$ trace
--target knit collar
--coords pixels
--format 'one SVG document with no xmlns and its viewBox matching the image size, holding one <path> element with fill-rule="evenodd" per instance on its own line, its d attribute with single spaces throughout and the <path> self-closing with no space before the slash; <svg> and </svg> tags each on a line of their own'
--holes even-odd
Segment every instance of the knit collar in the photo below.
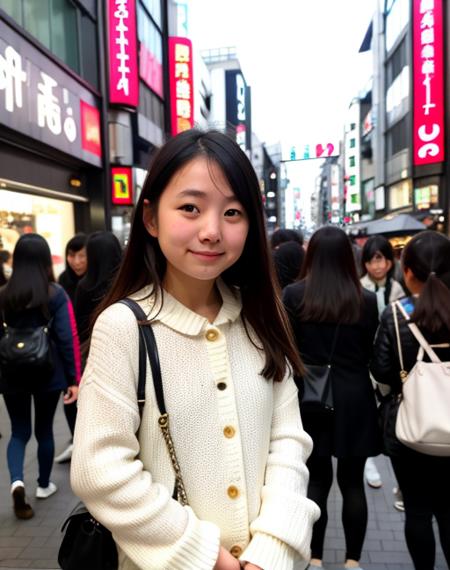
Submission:
<svg viewBox="0 0 450 570">
<path fill-rule="evenodd" d="M 213 323 L 209 323 L 208 319 L 196 313 L 184 305 L 164 289 L 163 294 L 163 302 L 161 308 L 161 297 L 159 293 L 155 296 L 148 296 L 151 290 L 151 286 L 146 287 L 135 296 L 138 298 L 146 297 L 144 310 L 149 313 L 149 320 L 159 321 L 171 328 L 183 334 L 194 336 L 199 334 L 211 325 L 215 326 L 219 326 L 228 322 L 232 322 L 239 318 L 242 308 L 241 298 L 238 289 L 231 290 L 223 281 L 222 279 L 218 279 L 216 283 L 222 300 L 222 305 L 216 318 Z"/>
</svg>

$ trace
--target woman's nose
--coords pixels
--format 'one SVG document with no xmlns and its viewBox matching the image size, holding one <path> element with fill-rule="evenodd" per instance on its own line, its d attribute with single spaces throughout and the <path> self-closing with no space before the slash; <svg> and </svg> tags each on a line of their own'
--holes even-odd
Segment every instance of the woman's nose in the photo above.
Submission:
<svg viewBox="0 0 450 570">
<path fill-rule="evenodd" d="M 220 225 L 219 219 L 215 216 L 210 216 L 207 218 L 205 218 L 204 223 L 199 233 L 199 237 L 201 241 L 207 241 L 215 243 L 219 242 L 221 238 Z"/>
</svg>

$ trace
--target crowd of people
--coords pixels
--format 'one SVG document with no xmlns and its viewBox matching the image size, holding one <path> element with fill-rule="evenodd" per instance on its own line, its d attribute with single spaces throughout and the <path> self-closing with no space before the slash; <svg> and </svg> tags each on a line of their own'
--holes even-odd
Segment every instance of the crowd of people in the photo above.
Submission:
<svg viewBox="0 0 450 570">
<path fill-rule="evenodd" d="M 450 362 L 450 240 L 442 234 L 426 230 L 411 238 L 403 252 L 400 271 L 389 240 L 382 236 L 370 237 L 359 252 L 342 229 L 329 225 L 316 230 L 306 245 L 299 231 L 279 229 L 267 240 L 260 186 L 248 158 L 231 139 L 221 133 L 192 130 L 170 139 L 155 156 L 140 196 L 125 253 L 111 231 L 76 235 L 66 244 L 66 270 L 55 280 L 49 248 L 43 237 L 30 233 L 19 238 L 12 257 L 12 269 L 0 291 L 0 309 L 5 325 L 0 341 L 1 389 L 12 425 L 7 455 L 14 512 L 21 520 L 34 516 L 24 486 L 24 452 L 32 431 L 30 406 L 34 406 L 39 470 L 36 497 L 44 500 L 58 490 L 51 480 L 52 461 L 71 461 L 71 485 L 94 518 L 113 533 L 121 569 L 288 570 L 322 567 L 327 521 L 327 503 L 334 475 L 342 495 L 342 519 L 346 548 L 343 567 L 360 569 L 368 518 L 365 481 L 374 489 L 383 485 L 375 458 L 381 453 L 389 455 L 398 483 L 397 507 L 405 511 L 405 540 L 416 570 L 434 570 L 436 543 L 432 522 L 435 518 L 443 551 L 450 569 L 450 446 L 438 457 L 397 442 L 389 447 L 382 412 L 401 399 L 404 380 L 415 366 L 421 348 L 409 325 L 413 321 L 444 363 Z M 165 404 L 170 414 L 169 435 L 162 433 L 151 366 L 147 366 L 146 401 L 141 415 L 136 391 L 142 360 L 139 327 L 151 327 L 156 340 Z M 23 328 L 48 343 L 51 367 L 31 375 L 18 359 L 7 363 L 2 338 Z M 61 392 L 72 442 L 54 459 L 53 420 Z M 139 322 L 122 300 L 133 299 L 146 315 Z"/>
</svg>

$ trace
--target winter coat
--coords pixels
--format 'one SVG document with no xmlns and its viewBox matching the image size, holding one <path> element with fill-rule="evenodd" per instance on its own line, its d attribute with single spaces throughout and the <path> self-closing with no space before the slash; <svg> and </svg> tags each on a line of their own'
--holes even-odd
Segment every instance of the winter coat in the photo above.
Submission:
<svg viewBox="0 0 450 570">
<path fill-rule="evenodd" d="M 0 377 L 0 392 L 11 394 L 26 392 L 47 392 L 66 389 L 68 385 L 79 384 L 81 372 L 81 364 L 78 337 L 72 305 L 64 289 L 59 285 L 51 283 L 48 306 L 50 317 L 50 331 L 51 347 L 54 366 L 54 370 L 50 379 L 44 383 L 35 384 L 32 378 L 21 379 L 13 384 Z M 15 328 L 22 328 L 42 326 L 49 322 L 40 309 L 28 309 L 18 313 L 6 312 L 5 319 L 8 325 Z"/>
<path fill-rule="evenodd" d="M 369 373 L 369 362 L 372 356 L 373 342 L 378 323 L 378 314 L 376 298 L 373 293 L 363 290 L 363 300 L 361 317 L 358 322 L 339 326 L 336 343 L 331 365 L 331 376 L 334 406 L 334 412 L 321 413 L 308 410 L 302 408 L 302 417 L 305 429 L 312 437 L 314 444 L 313 453 L 320 456 L 353 457 L 363 457 L 376 456 L 380 451 L 380 435 L 378 425 L 376 401 Z M 305 364 L 327 364 L 330 356 L 337 323 L 302 322 L 298 316 L 298 308 L 304 295 L 305 287 L 304 281 L 288 286 L 284 291 L 284 303 L 289 315 L 298 348 Z M 301 379 L 299 387 L 301 392 Z"/>
</svg>

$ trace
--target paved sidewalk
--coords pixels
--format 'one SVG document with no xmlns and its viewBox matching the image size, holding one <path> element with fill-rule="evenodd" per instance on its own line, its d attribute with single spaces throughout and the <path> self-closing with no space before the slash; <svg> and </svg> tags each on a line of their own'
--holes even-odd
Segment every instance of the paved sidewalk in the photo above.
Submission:
<svg viewBox="0 0 450 570">
<path fill-rule="evenodd" d="M 58 569 L 56 558 L 61 538 L 60 528 L 64 519 L 77 502 L 69 487 L 69 465 L 55 465 L 52 476 L 53 481 L 58 485 L 59 491 L 49 499 L 40 502 L 33 497 L 37 478 L 34 438 L 30 443 L 27 450 L 25 481 L 30 501 L 35 511 L 35 517 L 28 521 L 18 521 L 13 514 L 9 489 L 9 479 L 6 463 L 6 447 L 9 434 L 9 424 L 3 400 L 0 396 L 0 431 L 3 436 L 0 440 L 0 568 L 14 570 L 22 568 L 35 569 Z M 365 570 L 414 570 L 407 552 L 403 535 L 403 514 L 394 510 L 392 490 L 395 484 L 389 462 L 383 457 L 379 457 L 376 461 L 383 478 L 384 485 L 382 489 L 374 490 L 368 488 L 367 493 L 369 508 L 369 524 L 361 564 Z M 345 552 L 345 545 L 340 520 L 341 499 L 337 488 L 333 487 L 329 502 L 329 521 L 325 545 L 324 562 L 328 570 L 336 570 L 341 568 Z M 55 423 L 56 452 L 60 452 L 68 442 L 69 434 L 61 406 L 59 406 Z M 437 558 L 437 570 L 445 570 L 446 566 L 440 549 Z"/>
</svg>

